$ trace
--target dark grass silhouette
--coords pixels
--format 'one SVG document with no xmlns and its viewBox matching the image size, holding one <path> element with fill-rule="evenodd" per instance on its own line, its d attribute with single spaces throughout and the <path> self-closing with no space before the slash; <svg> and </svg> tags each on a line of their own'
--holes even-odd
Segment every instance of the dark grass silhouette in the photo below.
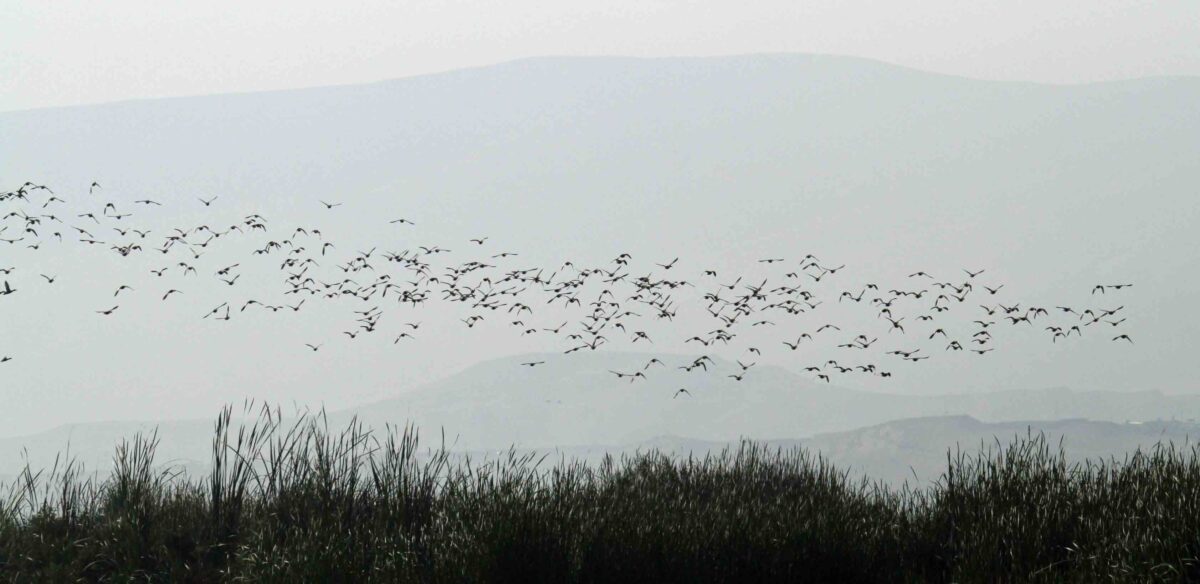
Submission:
<svg viewBox="0 0 1200 584">
<path fill-rule="evenodd" d="M 892 489 L 857 479 L 803 450 L 773 451 L 751 442 L 704 459 L 677 459 L 653 452 L 587 466 L 514 453 L 486 462 L 456 459 L 442 448 L 420 450 L 412 427 L 371 434 L 357 424 L 331 433 L 322 414 L 284 423 L 277 410 L 260 409 L 256 424 L 235 428 L 230 407 L 217 420 L 211 473 L 205 478 L 189 477 L 155 464 L 156 435 L 139 437 L 117 446 L 113 475 L 102 480 L 67 461 L 42 474 L 28 468 L 0 502 L 0 577 L 9 581 L 157 581 L 618 582 L 814 581 L 818 582 L 975 581 L 1200 581 L 1200 450 L 1165 445 L 1121 460 L 1072 465 L 1039 434 L 948 458 L 947 472 L 933 487 Z"/>
</svg>

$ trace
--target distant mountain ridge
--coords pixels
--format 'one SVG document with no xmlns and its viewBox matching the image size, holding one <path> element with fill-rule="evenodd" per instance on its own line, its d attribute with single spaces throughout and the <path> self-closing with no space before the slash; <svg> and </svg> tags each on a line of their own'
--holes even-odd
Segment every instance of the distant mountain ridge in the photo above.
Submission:
<svg viewBox="0 0 1200 584">
<path fill-rule="evenodd" d="M 933 74 L 856 58 L 810 55 L 748 55 L 716 58 L 546 58 L 363 85 L 127 102 L 95 106 L 0 113 L 0 184 L 14 187 L 29 179 L 52 186 L 73 203 L 113 200 L 123 209 L 142 197 L 164 202 L 163 209 L 136 208 L 156 236 L 184 227 L 263 214 L 279 232 L 317 225 L 336 246 L 322 268 L 373 245 L 390 252 L 441 243 L 464 261 L 513 250 L 505 268 L 604 265 L 622 251 L 661 276 L 651 263 L 682 256 L 672 275 L 717 270 L 724 284 L 766 256 L 796 260 L 809 252 L 849 267 L 824 283 L 822 315 L 837 308 L 839 291 L 871 283 L 905 286 L 918 268 L 948 279 L 984 267 L 986 283 L 1006 285 L 996 301 L 1124 306 L 1134 344 L 1113 343 L 1108 329 L 1053 344 L 1040 327 L 994 326 L 1001 349 L 982 357 L 928 346 L 929 362 L 899 364 L 891 380 L 846 375 L 839 382 L 879 393 L 952 393 L 993 388 L 1058 386 L 1196 393 L 1200 362 L 1194 359 L 1197 197 L 1200 160 L 1200 78 L 1167 78 L 1068 86 L 983 81 Z M 300 316 L 242 314 L 220 325 L 199 316 L 224 301 L 282 301 L 275 261 L 209 248 L 197 269 L 257 261 L 270 264 L 261 283 L 244 277 L 235 288 L 189 286 L 183 302 L 126 304 L 116 319 L 89 318 L 117 285 L 148 277 L 144 264 L 84 252 L 43 264 L 56 242 L 38 251 L 6 245 L 4 265 L 21 265 L 15 274 L 41 285 L 34 269 L 69 275 L 80 283 L 6 297 L 3 325 L 21 336 L 0 349 L 6 355 L 27 346 L 2 372 L 5 395 L 0 432 L 25 435 L 69 421 L 207 417 L 221 404 L 251 398 L 325 405 L 334 411 L 396 395 L 493 357 L 567 348 L 493 320 L 464 333 L 454 309 L 429 305 L 410 318 L 426 322 L 414 343 L 343 338 L 349 308 L 309 302 Z M 631 413 L 597 407 L 582 389 L 559 409 L 596 410 L 599 417 L 559 415 L 552 395 L 514 393 L 540 410 L 527 425 L 512 420 L 521 410 L 501 403 L 477 423 L 462 416 L 476 406 L 421 402 L 430 424 L 444 419 L 466 444 L 516 438 L 532 444 L 598 438 L 627 441 L 687 428 L 688 411 L 721 440 L 762 429 L 774 436 L 805 435 L 905 416 L 970 412 L 986 420 L 1076 416 L 1151 419 L 1171 410 L 1191 416 L 1190 401 L 1146 394 L 1104 399 L 1016 394 L 944 407 L 925 398 L 892 404 L 893 416 L 877 417 L 889 399 L 818 393 L 776 399 L 753 385 L 775 375 L 766 365 L 793 366 L 801 356 L 764 346 L 761 369 L 726 389 L 744 400 L 707 399 L 671 410 L 639 408 L 641 384 L 613 387 Z M 652 347 L 667 354 L 687 352 L 681 331 L 707 317 L 702 306 L 688 306 Z M 905 347 L 870 310 L 860 331 Z M 1119 295 L 1088 295 L 1093 285 L 1109 279 L 1136 283 Z M 747 333 L 712 353 L 743 359 Z M 395 334 L 403 313 L 384 318 L 379 335 Z M 402 215 L 417 222 L 401 228 L 386 221 Z M 377 406 L 405 414 L 405 401 Z M 199 197 L 220 196 L 213 208 L 200 206 Z M 306 352 L 304 342 L 326 343 L 319 353 Z M 332 211 L 316 203 L 319 198 L 343 204 Z M 983 315 L 967 301 L 960 313 Z M 798 316 L 795 331 L 814 330 Z M 760 425 L 745 414 L 766 411 Z M 93 179 L 105 187 L 87 196 Z M 483 247 L 465 241 L 490 236 Z"/>
<path fill-rule="evenodd" d="M 1173 396 L 1155 392 L 1076 392 L 1062 389 L 939 396 L 908 396 L 857 391 L 819 383 L 777 367 L 755 366 L 741 383 L 725 384 L 724 374 L 741 368 L 718 358 L 711 374 L 689 373 L 658 366 L 648 378 L 634 383 L 620 380 L 608 371 L 641 370 L 652 357 L 683 362 L 695 357 L 600 351 L 570 359 L 550 360 L 534 368 L 520 366 L 522 362 L 541 360 L 547 355 L 532 354 L 486 361 L 448 378 L 388 400 L 327 414 L 330 428 L 338 430 L 355 418 L 369 427 L 416 425 L 429 446 L 445 431 L 447 445 L 458 451 L 494 451 L 508 448 L 586 450 L 597 444 L 622 451 L 623 445 L 650 444 L 664 436 L 679 436 L 693 442 L 725 444 L 746 438 L 777 443 L 790 441 L 812 446 L 888 476 L 895 476 L 896 463 L 907 469 L 907 456 L 917 461 L 958 441 L 970 447 L 989 432 L 1015 433 L 1029 423 L 1065 434 L 1085 448 L 1091 442 L 1073 434 L 1076 429 L 1101 438 L 1104 429 L 1143 440 L 1155 425 L 1122 422 L 1200 418 L 1200 396 Z M 31 436 L 0 439 L 0 476 L 19 468 L 21 448 L 29 448 L 30 458 L 47 464 L 71 442 L 71 451 L 92 468 L 105 468 L 118 441 L 140 431 L 147 434 L 156 427 L 162 442 L 160 461 L 171 461 L 201 469 L 210 455 L 213 421 L 188 421 L 75 424 Z M 691 395 L 672 396 L 679 386 L 687 386 Z M 1113 443 L 1122 447 L 1134 443 L 1127 439 Z"/>
<path fill-rule="evenodd" d="M 757 366 L 741 382 L 731 383 L 724 376 L 740 369 L 737 365 L 717 358 L 711 375 L 655 367 L 648 378 L 634 383 L 619 380 L 608 371 L 639 371 L 655 354 L 598 352 L 569 359 L 554 359 L 549 355 L 530 355 L 493 360 L 471 367 L 456 375 L 389 400 L 338 413 L 341 418 L 352 413 L 371 425 L 408 418 L 424 428 L 445 427 L 457 436 L 463 449 L 514 443 L 532 446 L 599 443 L 618 444 L 644 441 L 658 435 L 671 434 L 701 439 L 732 440 L 743 437 L 767 440 L 784 436 L 799 438 L 869 426 L 903 418 L 960 414 L 991 422 L 1075 418 L 1114 422 L 1200 418 L 1200 396 L 1177 396 L 1154 392 L 1077 392 L 1066 389 L 1030 390 L 932 396 L 909 396 L 851 390 L 813 381 L 779 367 Z M 518 363 L 548 358 L 547 363 L 529 370 Z M 691 395 L 673 396 L 678 387 L 687 387 Z M 674 361 L 685 362 L 695 357 L 680 357 Z"/>
</svg>

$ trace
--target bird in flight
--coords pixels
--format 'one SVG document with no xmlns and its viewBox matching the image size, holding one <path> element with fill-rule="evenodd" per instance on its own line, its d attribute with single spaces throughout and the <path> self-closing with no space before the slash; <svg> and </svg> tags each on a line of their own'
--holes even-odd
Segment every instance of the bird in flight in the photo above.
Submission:
<svg viewBox="0 0 1200 584">
<path fill-rule="evenodd" d="M 315 352 L 319 350 L 319 348 L 324 345 L 323 344 L 319 344 L 315 345 L 307 343 L 304 345 Z"/>
<path fill-rule="evenodd" d="M 521 363 L 522 366 L 533 367 L 540 365 L 545 363 L 545 361 L 535 361 L 531 362 L 527 362 Z"/>
<path fill-rule="evenodd" d="M 218 197 L 215 196 L 208 200 L 206 200 L 198 197 L 198 200 L 202 203 L 203 203 L 205 207 L 209 207 Z"/>
<path fill-rule="evenodd" d="M 342 203 L 331 203 L 320 200 L 319 202 L 323 205 L 324 205 L 326 209 L 331 209 L 338 206 L 342 205 Z"/>
<path fill-rule="evenodd" d="M 113 314 L 119 307 L 120 306 L 115 306 L 111 308 L 106 310 L 103 310 L 95 311 L 99 314 L 105 315 L 105 316 Z"/>
<path fill-rule="evenodd" d="M 636 381 L 639 377 L 644 379 L 647 377 L 640 371 L 633 373 L 623 373 L 615 371 L 610 370 L 610 372 L 617 376 L 619 379 L 623 379 L 629 377 L 631 382 Z"/>
<path fill-rule="evenodd" d="M 674 393 L 673 398 L 673 399 L 678 398 L 680 394 L 686 394 L 690 396 L 693 395 L 685 388 L 680 388 Z"/>
<path fill-rule="evenodd" d="M 1123 340 L 1127 341 L 1132 344 L 1133 342 L 1131 338 L 1126 334 L 1122 334 L 1113 338 L 1113 341 Z"/>
</svg>

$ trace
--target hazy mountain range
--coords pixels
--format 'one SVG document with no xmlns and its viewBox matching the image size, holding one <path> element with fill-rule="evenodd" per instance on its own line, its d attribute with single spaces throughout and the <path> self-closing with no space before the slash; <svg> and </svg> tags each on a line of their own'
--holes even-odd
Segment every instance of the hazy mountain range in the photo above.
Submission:
<svg viewBox="0 0 1200 584">
<path fill-rule="evenodd" d="M 603 452 L 618 453 L 653 447 L 676 453 L 713 451 L 746 438 L 782 446 L 799 445 L 813 448 L 858 471 L 890 480 L 911 474 L 910 466 L 927 478 L 943 464 L 946 450 L 958 444 L 969 451 L 998 435 L 1002 442 L 1031 426 L 1055 437 L 1066 434 L 1069 453 L 1077 457 L 1120 455 L 1138 446 L 1195 436 L 1200 412 L 1200 396 L 1173 396 L 1155 392 L 1078 392 L 1056 389 L 936 396 L 909 396 L 865 392 L 816 383 L 777 367 L 753 367 L 743 381 L 729 386 L 715 376 L 666 369 L 635 383 L 618 380 L 609 370 L 641 369 L 653 354 L 599 352 L 571 360 L 550 360 L 529 375 L 518 363 L 549 356 L 527 355 L 486 362 L 391 400 L 327 414 L 330 429 L 341 430 L 353 417 L 370 427 L 417 425 L 426 445 L 437 446 L 444 430 L 446 445 L 459 452 L 489 453 L 511 447 L 549 451 L 593 461 Z M 0 475 L 10 476 L 20 466 L 22 449 L 27 449 L 31 460 L 45 466 L 68 447 L 89 468 L 102 470 L 108 467 L 117 441 L 157 429 L 161 442 L 159 461 L 172 461 L 194 470 L 203 469 L 211 452 L 213 420 L 73 424 L 31 436 L 0 439 Z M 738 366 L 718 360 L 714 372 L 737 371 Z M 664 358 L 670 364 L 689 361 L 689 357 Z M 679 386 L 686 386 L 690 393 L 671 397 Z"/>
<path fill-rule="evenodd" d="M 389 308 L 380 328 L 421 320 L 418 341 L 394 346 L 388 337 L 342 338 L 349 307 L 310 304 L 300 313 L 242 315 L 222 325 L 199 317 L 221 301 L 282 300 L 273 257 L 261 281 L 250 275 L 235 287 L 186 284 L 182 298 L 160 303 L 142 258 L 97 257 L 50 243 L 37 251 L 5 245 L 0 260 L 24 293 L 7 296 L 0 313 L 0 354 L 15 356 L 0 371 L 0 476 L 18 467 L 22 447 L 44 465 L 67 444 L 90 468 L 103 469 L 119 437 L 158 426 L 164 442 L 159 457 L 200 469 L 209 456 L 213 417 L 220 406 L 246 398 L 327 408 L 334 428 L 356 415 L 369 424 L 416 422 L 429 442 L 444 426 L 448 442 L 463 451 L 562 446 L 579 455 L 657 445 L 680 451 L 707 451 L 743 437 L 810 445 L 849 465 L 889 479 L 939 468 L 945 448 L 1039 428 L 1068 435 L 1068 446 L 1088 455 L 1124 452 L 1138 444 L 1189 436 L 1200 413 L 1194 340 L 1200 333 L 1195 226 L 1200 219 L 1200 78 L 1158 78 L 1069 86 L 981 81 L 922 72 L 860 59 L 802 54 L 692 59 L 548 58 L 356 86 L 154 100 L 0 113 L 0 189 L 30 180 L 50 185 L 71 202 L 85 201 L 91 180 L 103 183 L 92 205 L 153 197 L 163 209 L 138 209 L 135 219 L 161 235 L 174 226 L 232 222 L 257 211 L 283 232 L 318 225 L 343 256 L 360 249 L 447 245 L 463 260 L 504 250 L 519 252 L 512 267 L 603 264 L 624 251 L 646 265 L 681 257 L 675 273 L 734 275 L 764 257 L 817 256 L 848 267 L 831 282 L 825 309 L 836 310 L 838 290 L 902 283 L 917 269 L 960 279 L 962 268 L 983 269 L 1006 303 L 1123 306 L 1132 345 L 1100 333 L 1053 344 L 1039 327 L 998 331 L 998 350 L 981 358 L 933 349 L 929 362 L 890 364 L 891 380 L 848 375 L 826 385 L 798 372 L 824 356 L 767 350 L 741 383 L 725 377 L 746 354 L 744 345 L 710 347 L 718 370 L 707 375 L 676 370 L 696 346 L 684 344 L 704 307 L 690 306 L 644 354 L 605 350 L 568 356 L 546 335 L 517 336 L 507 322 L 487 322 L 467 332 L 452 307 Z M 127 299 L 117 319 L 97 319 L 119 283 L 134 283 L 149 300 Z M 215 266 L 254 261 L 216 249 L 198 261 L 207 278 Z M 607 372 L 640 369 L 653 356 L 668 363 L 632 385 Z M 866 320 L 845 324 L 900 344 L 868 310 Z M 1092 285 L 1133 282 L 1120 296 L 1090 295 Z M 490 236 L 486 247 L 464 249 L 468 237 Z M 399 229 L 386 220 L 406 216 L 417 224 Z M 55 286 L 43 286 L 38 272 L 58 274 Z M 199 205 L 198 196 L 219 197 L 211 208 Z M 1124 421 L 1181 420 L 1141 426 Z M 344 203 L 325 210 L 317 199 Z"/>
<path fill-rule="evenodd" d="M 807 252 L 848 267 L 829 283 L 831 296 L 866 283 L 901 284 L 916 269 L 959 279 L 963 268 L 987 269 L 986 282 L 1006 285 L 998 300 L 1028 304 L 1124 305 L 1133 346 L 1099 334 L 1054 345 L 1038 327 L 1015 330 L 986 358 L 945 353 L 885 380 L 847 376 L 840 383 L 862 390 L 927 395 L 1044 387 L 1194 394 L 1198 377 L 1195 226 L 1200 217 L 1200 78 L 1161 78 L 1066 86 L 982 81 L 932 74 L 860 59 L 802 54 L 692 59 L 548 58 L 356 86 L 154 100 L 0 113 L 0 184 L 13 188 L 27 180 L 48 184 L 71 202 L 87 201 L 87 184 L 100 180 L 95 206 L 147 197 L 163 201 L 163 209 L 138 209 L 135 218 L 161 235 L 173 226 L 231 222 L 259 211 L 278 229 L 320 226 L 341 257 L 376 246 L 396 250 L 439 243 L 472 260 L 466 238 L 491 236 L 479 253 L 514 250 L 513 267 L 602 264 L 624 251 L 646 266 L 680 256 L 677 272 L 736 274 L 762 257 L 798 258 Z M 489 321 L 467 334 L 454 311 L 434 306 L 387 316 L 381 327 L 422 319 L 421 341 L 398 347 L 378 337 L 350 341 L 340 336 L 349 311 L 309 305 L 302 314 L 245 316 L 219 325 L 199 317 L 221 301 L 281 300 L 279 279 L 246 277 L 234 288 L 171 280 L 185 295 L 159 303 L 143 257 L 128 261 L 48 243 L 39 252 L 7 245 L 0 259 L 27 292 L 6 297 L 0 352 L 16 357 L 0 371 L 0 434 L 21 436 L 78 420 L 202 418 L 245 397 L 342 409 L 394 397 L 488 359 L 564 347 Z M 611 421 L 599 413 L 592 429 L 557 421 L 549 413 L 604 401 L 544 403 L 558 387 L 515 399 L 537 410 L 500 409 L 477 421 L 463 419 L 471 404 L 444 403 L 429 411 L 490 442 L 502 425 L 520 440 L 587 439 L 589 429 L 619 442 L 667 432 L 727 438 L 759 428 L 774 436 L 795 436 L 848 427 L 825 422 L 831 415 L 861 425 L 907 415 L 954 413 L 939 401 L 912 399 L 894 407 L 841 390 L 819 408 L 803 404 L 833 390 L 791 385 L 770 391 L 802 393 L 785 407 L 749 388 L 786 372 L 763 368 L 741 385 L 720 386 L 736 398 L 707 409 L 702 398 L 666 413 L 633 412 Z M 1088 414 L 1091 398 L 1061 391 L 1035 394 L 1045 408 L 1018 410 L 1022 417 L 1046 418 Z M 656 336 L 654 349 L 665 354 L 688 352 L 689 316 L 682 311 L 673 334 Z M 97 319 L 119 282 L 151 287 L 125 300 L 118 319 Z M 810 358 L 765 351 L 762 362 L 798 372 Z M 202 271 L 248 259 L 216 249 L 200 260 Z M 1095 283 L 1134 282 L 1118 297 L 1088 294 Z M 736 360 L 743 349 L 713 347 L 713 354 Z M 42 288 L 37 271 L 59 275 L 56 286 Z M 861 327 L 883 335 L 881 320 L 868 318 Z M 399 229 L 386 220 L 406 216 L 418 224 Z M 613 393 L 636 401 L 637 385 Z M 212 208 L 200 206 L 198 196 L 219 196 Z M 304 343 L 327 343 L 320 353 L 305 352 Z M 532 387 L 535 376 L 512 380 L 520 388 Z M 1021 403 L 1027 394 L 1004 394 L 1002 400 Z M 681 432 L 711 425 L 711 435 Z M 317 199 L 344 203 L 329 211 Z"/>
</svg>

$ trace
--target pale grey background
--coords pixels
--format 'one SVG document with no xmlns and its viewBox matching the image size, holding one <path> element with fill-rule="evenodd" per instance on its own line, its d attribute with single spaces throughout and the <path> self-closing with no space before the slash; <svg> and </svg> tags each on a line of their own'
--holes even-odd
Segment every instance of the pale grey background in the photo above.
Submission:
<svg viewBox="0 0 1200 584">
<path fill-rule="evenodd" d="M 459 320 L 471 311 L 434 302 L 417 310 L 392 305 L 376 335 L 345 339 L 361 303 L 310 301 L 302 313 L 249 311 L 226 323 L 199 318 L 223 300 L 284 302 L 280 256 L 251 256 L 249 251 L 300 226 L 319 226 L 338 247 L 318 273 L 326 282 L 345 276 L 332 265 L 374 245 L 392 252 L 436 243 L 455 251 L 437 261 L 481 259 L 503 249 L 522 253 L 500 265 L 514 267 L 605 264 L 622 251 L 633 254 L 636 275 L 681 255 L 675 272 L 695 280 L 706 267 L 751 278 L 765 271 L 757 259 L 782 256 L 794 264 L 808 252 L 847 268 L 817 287 L 826 306 L 783 327 L 744 329 L 736 343 L 704 349 L 733 360 L 750 345 L 776 348 L 760 360 L 794 370 L 844 354 L 834 338 L 803 352 L 783 351 L 781 342 L 830 321 L 883 339 L 879 351 L 919 345 L 929 327 L 916 324 L 902 342 L 868 306 L 841 313 L 836 296 L 870 282 L 905 287 L 908 273 L 925 269 L 944 279 L 964 278 L 961 268 L 988 269 L 981 282 L 1007 285 L 996 300 L 1043 306 L 1126 306 L 1123 329 L 1137 344 L 1113 343 L 1108 324 L 1081 339 L 1052 344 L 1040 325 L 1000 328 L 996 351 L 984 357 L 944 351 L 944 342 L 925 342 L 936 358 L 897 371 L 893 379 L 843 376 L 838 385 L 905 394 L 1069 387 L 1080 390 L 1196 392 L 1196 223 L 1200 216 L 1200 78 L 1153 79 L 1073 86 L 981 81 L 923 73 L 859 59 L 778 55 L 696 59 L 555 58 L 359 86 L 148 101 L 0 114 L 0 182 L 14 187 L 28 178 L 53 185 L 64 198 L 97 212 L 107 199 L 127 207 L 144 195 L 167 203 L 162 209 L 133 208 L 136 221 L 163 234 L 171 227 L 231 223 L 254 211 L 264 214 L 275 232 L 211 249 L 196 263 L 205 275 L 154 279 L 147 270 L 181 259 L 151 251 L 125 259 L 106 249 L 51 243 L 36 251 L 5 245 L 0 264 L 22 266 L 11 279 L 25 291 L 2 299 L 6 334 L 0 352 L 18 357 L 5 365 L 5 427 L 13 434 L 84 419 L 209 417 L 219 404 L 247 397 L 344 407 L 391 397 L 490 358 L 530 351 L 562 351 L 569 345 L 541 334 L 523 337 L 499 313 L 470 331 Z M 715 328 L 700 302 L 704 287 L 676 292 L 683 309 L 674 324 L 648 322 L 656 353 L 696 353 L 683 339 Z M 943 317 L 951 335 L 969 334 L 979 311 L 972 303 Z M 98 316 L 122 281 L 138 288 L 111 319 Z M 240 261 L 247 275 L 232 289 L 211 276 L 213 269 Z M 391 344 L 403 321 L 425 321 L 417 343 Z M 1090 295 L 1094 283 L 1135 282 L 1117 295 Z M 539 310 L 534 326 L 556 327 L 565 317 Z M 542 381 L 523 369 L 513 372 L 513 387 Z M 186 291 L 167 303 L 158 299 L 169 286 Z M 416 227 L 388 225 L 398 215 L 418 221 Z M 93 178 L 105 185 L 91 200 L 85 191 Z M 303 348 L 305 342 L 327 342 L 319 354 Z M 467 238 L 491 236 L 478 251 Z M 607 349 L 650 350 L 626 342 Z M 330 212 L 317 199 L 344 202 Z M 37 272 L 61 276 L 51 287 Z M 210 209 L 195 199 L 220 196 Z"/>
<path fill-rule="evenodd" d="M 0 300 L 0 354 L 17 357 L 0 369 L 0 435 L 17 436 L 76 421 L 211 418 L 219 406 L 245 397 L 349 409 L 425 387 L 412 401 L 381 411 L 474 428 L 480 448 L 524 437 L 536 442 L 636 441 L 663 432 L 721 440 L 767 428 L 788 439 L 911 415 L 968 413 L 991 421 L 1082 416 L 1119 420 L 1200 417 L 1194 401 L 1144 393 L 1132 398 L 1069 393 L 1004 393 L 979 400 L 873 400 L 866 390 L 906 396 L 1067 387 L 1079 391 L 1197 393 L 1196 235 L 1200 173 L 1200 8 L 1193 2 L 865 3 L 639 3 L 618 7 L 561 3 L 435 3 L 251 6 L 3 2 L 0 15 L 0 189 L 34 179 L 80 205 L 92 179 L 104 184 L 98 200 L 161 199 L 166 209 L 134 209 L 160 235 L 172 226 L 231 222 L 258 210 L 278 229 L 319 225 L 347 256 L 375 245 L 394 250 L 439 243 L 472 260 L 466 238 L 491 235 L 486 251 L 518 250 L 510 267 L 604 262 L 627 250 L 643 272 L 678 255 L 680 271 L 754 272 L 756 258 L 810 253 L 849 267 L 827 288 L 826 301 L 867 281 L 887 286 L 920 268 L 948 277 L 964 267 L 987 268 L 987 283 L 1005 282 L 1007 300 L 1033 304 L 1125 305 L 1133 347 L 1100 334 L 1054 346 L 1039 331 L 1008 331 L 987 358 L 950 354 L 901 371 L 889 382 L 855 377 L 788 400 L 775 392 L 814 390 L 789 376 L 825 354 L 765 356 L 779 370 L 745 387 L 711 383 L 693 418 L 670 397 L 676 378 L 657 379 L 635 397 L 591 360 L 533 372 L 506 361 L 450 377 L 485 360 L 565 348 L 543 337 L 520 337 L 499 318 L 466 334 L 455 308 L 389 313 L 378 337 L 350 342 L 340 336 L 357 305 L 311 303 L 301 315 L 247 313 L 222 324 L 198 318 L 216 303 L 278 293 L 277 257 L 243 263 L 249 275 L 233 290 L 211 279 L 211 269 L 242 259 L 248 244 L 205 257 L 206 281 L 147 282 L 148 255 L 124 260 L 105 250 L 0 248 L 0 266 L 17 265 L 21 293 Z M 654 329 L 656 355 L 686 354 L 683 338 L 713 328 L 683 315 L 676 326 Z M 94 314 L 126 280 L 140 288 L 111 320 Z M 404 320 L 423 320 L 420 343 L 393 347 L 390 337 Z M 1090 297 L 1093 283 L 1136 282 L 1119 299 Z M 534 58 L 469 69 L 456 68 L 544 54 L 643 56 Z M 756 334 L 774 345 L 809 324 Z M 188 97 L 49 109 L 45 107 L 177 95 Z M 569 382 L 563 408 L 542 393 Z M 397 231 L 385 219 L 411 216 L 419 225 Z M 162 288 L 184 286 L 186 296 L 161 303 Z M 39 271 L 61 276 L 53 287 L 40 285 Z M 318 355 L 304 350 L 303 342 L 328 342 Z M 537 324 L 554 327 L 563 319 L 547 313 Z M 878 319 L 855 324 L 882 335 Z M 740 400 L 734 391 L 762 391 L 755 400 Z M 796 53 L 858 54 L 872 60 Z M 345 202 L 329 213 L 316 200 Z M 219 195 L 211 210 L 194 199 Z M 230 94 L 293 87 L 313 89 Z M 713 349 L 730 360 L 741 352 Z"/>
<path fill-rule="evenodd" d="M 537 56 L 554 55 L 696 56 L 768 52 L 803 52 L 861 56 L 925 70 L 988 79 L 1064 83 L 1200 73 L 1200 3 L 1190 0 L 1042 0 L 1034 1 L 924 0 L 909 2 L 810 0 L 581 2 L 576 0 L 431 0 L 340 2 L 303 0 L 291 2 L 161 2 L 137 0 L 43 2 L 0 0 L 0 111 L 135 98 L 223 93 L 366 82 Z"/>
</svg>

